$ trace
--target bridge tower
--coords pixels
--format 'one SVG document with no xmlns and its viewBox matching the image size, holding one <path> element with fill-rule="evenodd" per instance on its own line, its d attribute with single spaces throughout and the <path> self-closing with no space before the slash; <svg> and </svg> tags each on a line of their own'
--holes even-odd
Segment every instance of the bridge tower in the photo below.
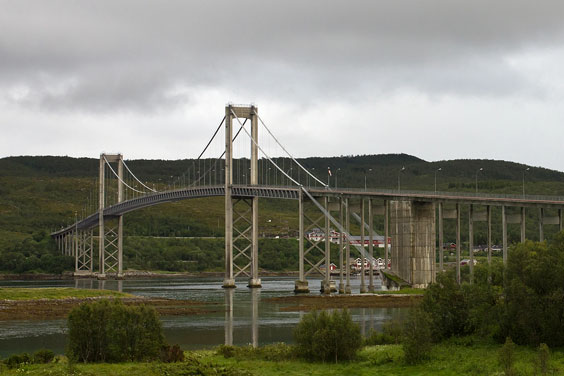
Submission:
<svg viewBox="0 0 564 376">
<path fill-rule="evenodd" d="M 99 169 L 99 218 L 98 222 L 99 232 L 99 272 L 97 277 L 105 280 L 107 272 L 115 273 L 117 278 L 123 278 L 123 215 L 116 216 L 115 218 L 109 219 L 104 219 L 104 210 L 108 196 L 115 196 L 117 192 L 117 202 L 122 202 L 124 198 L 123 169 L 123 154 L 106 154 L 102 153 L 100 156 Z M 106 162 L 111 167 L 111 163 L 117 164 L 117 191 L 106 192 L 105 169 Z M 108 191 L 112 188 L 108 186 Z"/>
<path fill-rule="evenodd" d="M 249 278 L 248 287 L 255 288 L 261 287 L 261 281 L 258 277 L 258 196 L 246 197 L 238 197 L 233 195 L 233 120 L 246 119 L 251 120 L 250 171 L 250 186 L 258 185 L 258 112 L 255 106 L 228 105 L 225 109 L 225 276 L 223 284 L 224 288 L 235 288 L 235 278 L 242 274 Z"/>
</svg>

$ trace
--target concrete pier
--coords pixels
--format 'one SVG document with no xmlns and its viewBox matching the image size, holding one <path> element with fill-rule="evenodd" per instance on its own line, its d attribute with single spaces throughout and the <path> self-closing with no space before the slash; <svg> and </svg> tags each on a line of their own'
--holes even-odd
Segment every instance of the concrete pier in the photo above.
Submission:
<svg viewBox="0 0 564 376">
<path fill-rule="evenodd" d="M 435 281 L 435 271 L 436 267 L 435 256 L 435 208 L 433 203 L 413 201 L 390 201 L 391 234 L 392 238 L 392 272 L 416 288 L 423 288 Z"/>
</svg>

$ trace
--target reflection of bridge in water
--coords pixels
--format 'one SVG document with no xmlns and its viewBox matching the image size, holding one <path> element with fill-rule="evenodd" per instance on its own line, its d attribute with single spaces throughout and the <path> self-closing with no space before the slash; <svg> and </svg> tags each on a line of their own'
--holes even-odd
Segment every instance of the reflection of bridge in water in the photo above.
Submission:
<svg viewBox="0 0 564 376">
<path fill-rule="evenodd" d="M 234 289 L 225 289 L 225 321 L 224 328 L 225 334 L 224 345 L 231 345 L 237 342 L 234 339 L 234 308 L 236 303 L 234 301 Z M 255 347 L 259 346 L 260 319 L 259 314 L 259 306 L 261 295 L 260 289 L 251 289 L 251 308 L 250 323 L 251 345 Z M 354 320 L 358 323 L 363 337 L 367 336 L 370 332 L 375 330 L 376 317 L 374 308 L 358 308 L 359 314 L 355 314 Z M 300 311 L 300 318 L 306 313 Z"/>
<path fill-rule="evenodd" d="M 391 272 L 414 286 L 425 286 L 434 281 L 437 270 L 443 270 L 443 246 L 443 227 L 444 219 L 454 219 L 456 230 L 456 260 L 457 276 L 460 281 L 461 241 L 461 205 L 468 206 L 468 221 L 469 249 L 473 249 L 475 222 L 487 222 L 488 263 L 492 256 L 492 210 L 500 211 L 502 224 L 503 260 L 507 260 L 508 239 L 507 232 L 508 224 L 520 224 L 521 242 L 525 240 L 526 208 L 539 210 L 539 239 L 544 240 L 544 226 L 553 224 L 562 230 L 564 198 L 517 195 L 499 195 L 414 191 L 332 188 L 296 160 L 277 139 L 259 116 L 256 107 L 227 105 L 222 121 L 195 163 L 167 189 L 159 191 L 138 179 L 125 163 L 121 154 L 101 154 L 97 196 L 98 205 L 94 213 L 52 234 L 62 252 L 75 257 L 75 275 L 96 275 L 100 280 L 110 276 L 123 277 L 123 218 L 126 213 L 159 204 L 187 199 L 220 196 L 225 198 L 225 275 L 223 288 L 235 288 L 235 278 L 247 276 L 249 287 L 260 287 L 258 256 L 258 199 L 289 199 L 298 201 L 299 241 L 299 275 L 295 285 L 295 292 L 309 292 L 307 277 L 319 272 L 323 277 L 320 290 L 327 293 L 338 289 L 325 265 L 331 264 L 330 237 L 316 241 L 307 240 L 306 233 L 313 228 L 321 228 L 327 235 L 333 227 L 341 233 L 338 244 L 339 272 L 338 292 L 351 294 L 350 269 L 344 265 L 350 265 L 351 253 L 373 260 L 374 220 L 375 216 L 382 216 L 384 239 L 392 238 L 391 252 L 385 247 L 385 265 L 391 260 Z M 360 220 L 361 245 L 368 238 L 368 249 L 349 242 L 351 235 L 350 217 Z M 221 127 L 225 127 L 225 137 L 218 147 L 217 158 L 202 157 L 211 147 Z M 375 290 L 371 262 L 367 282 L 362 269 L 359 292 Z M 473 252 L 469 252 L 471 276 L 473 272 Z M 266 137 L 259 139 L 259 126 L 265 131 Z M 439 251 L 439 266 L 435 262 L 437 247 Z M 233 136 L 234 121 L 240 126 Z M 274 159 L 273 155 L 285 155 Z"/>
</svg>

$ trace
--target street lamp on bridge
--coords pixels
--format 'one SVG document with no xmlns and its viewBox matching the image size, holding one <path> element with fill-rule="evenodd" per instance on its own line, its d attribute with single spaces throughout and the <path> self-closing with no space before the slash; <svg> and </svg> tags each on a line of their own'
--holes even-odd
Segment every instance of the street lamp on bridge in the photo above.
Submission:
<svg viewBox="0 0 564 376">
<path fill-rule="evenodd" d="M 366 192 L 367 188 L 367 172 L 365 168 L 364 173 L 364 189 Z M 368 169 L 368 172 L 371 172 L 372 170 L 372 168 Z"/>
<path fill-rule="evenodd" d="M 404 165 L 400 171 L 399 169 L 398 176 L 398 192 L 402 191 L 401 190 L 401 183 L 400 179 L 401 173 L 402 172 L 405 170 L 405 166 Z"/>
<path fill-rule="evenodd" d="M 435 194 L 437 191 L 437 172 L 442 171 L 442 168 L 439 167 L 439 168 L 435 170 L 434 187 Z"/>
<path fill-rule="evenodd" d="M 341 169 L 340 168 L 336 168 L 338 169 L 335 172 L 335 189 L 338 189 L 338 174 Z"/>
<path fill-rule="evenodd" d="M 478 193 L 478 173 L 481 171 L 483 171 L 483 168 L 481 168 L 476 171 L 475 180 L 475 192 Z"/>
<path fill-rule="evenodd" d="M 529 171 L 530 169 L 529 167 L 527 168 L 523 171 L 522 188 L 523 196 L 525 196 L 525 172 Z"/>
</svg>

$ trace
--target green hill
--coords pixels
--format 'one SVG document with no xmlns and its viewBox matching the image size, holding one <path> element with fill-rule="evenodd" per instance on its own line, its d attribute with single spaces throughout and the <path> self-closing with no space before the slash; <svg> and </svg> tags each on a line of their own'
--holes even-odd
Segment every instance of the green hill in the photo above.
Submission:
<svg viewBox="0 0 564 376">
<path fill-rule="evenodd" d="M 44 156 L 40 157 L 21 156 L 0 159 L 0 270 L 7 271 L 45 270 L 41 258 L 45 252 L 59 258 L 48 236 L 49 232 L 73 222 L 76 213 L 80 218 L 94 211 L 98 159 Z M 485 193 L 522 194 L 524 172 L 527 194 L 564 196 L 564 173 L 557 171 L 510 162 L 490 160 L 458 160 L 430 162 L 405 154 L 386 154 L 320 158 L 316 157 L 300 159 L 300 163 L 326 182 L 328 166 L 332 170 L 331 186 L 363 188 L 366 179 L 367 188 L 396 189 L 401 168 L 401 190 L 434 190 L 436 173 L 438 191 L 474 191 L 476 174 L 478 170 L 479 191 Z M 152 255 L 151 259 L 158 260 L 158 253 L 174 248 L 177 256 L 171 256 L 172 261 L 186 259 L 185 266 L 195 261 L 182 252 L 202 255 L 197 252 L 206 252 L 206 245 L 189 243 L 193 240 L 178 240 L 179 244 L 167 245 L 165 241 L 140 241 L 141 237 L 220 237 L 223 233 L 223 198 L 206 198 L 165 204 L 126 214 L 125 221 L 126 249 L 129 267 L 163 268 L 163 265 L 152 266 L 142 261 Z M 260 200 L 260 234 L 266 238 L 296 236 L 298 223 L 296 202 L 287 200 Z M 193 164 L 194 160 L 131 160 L 126 163 L 142 180 L 156 185 L 171 183 L 171 177 L 183 174 Z M 536 212 L 528 211 L 527 235 L 534 240 L 538 229 Z M 500 243 L 500 214 L 494 211 L 494 242 Z M 454 223 L 445 221 L 445 241 L 452 241 L 454 236 Z M 485 243 L 485 227 L 478 223 L 475 243 Z M 518 226 L 510 226 L 509 235 L 511 241 L 518 241 Z M 210 244 L 209 247 L 220 260 L 222 244 Z M 280 246 L 262 245 L 266 249 L 298 248 L 290 243 Z M 376 230 L 382 227 L 382 218 L 375 218 Z M 28 266 L 18 268 L 14 265 L 30 259 Z M 278 268 L 293 268 L 294 262 L 289 261 Z M 555 230 L 550 225 L 546 232 L 549 237 Z M 67 260 L 64 268 L 72 267 L 73 263 Z M 133 249 L 127 250 L 128 243 Z M 152 253 L 149 249 L 159 249 Z"/>
</svg>

